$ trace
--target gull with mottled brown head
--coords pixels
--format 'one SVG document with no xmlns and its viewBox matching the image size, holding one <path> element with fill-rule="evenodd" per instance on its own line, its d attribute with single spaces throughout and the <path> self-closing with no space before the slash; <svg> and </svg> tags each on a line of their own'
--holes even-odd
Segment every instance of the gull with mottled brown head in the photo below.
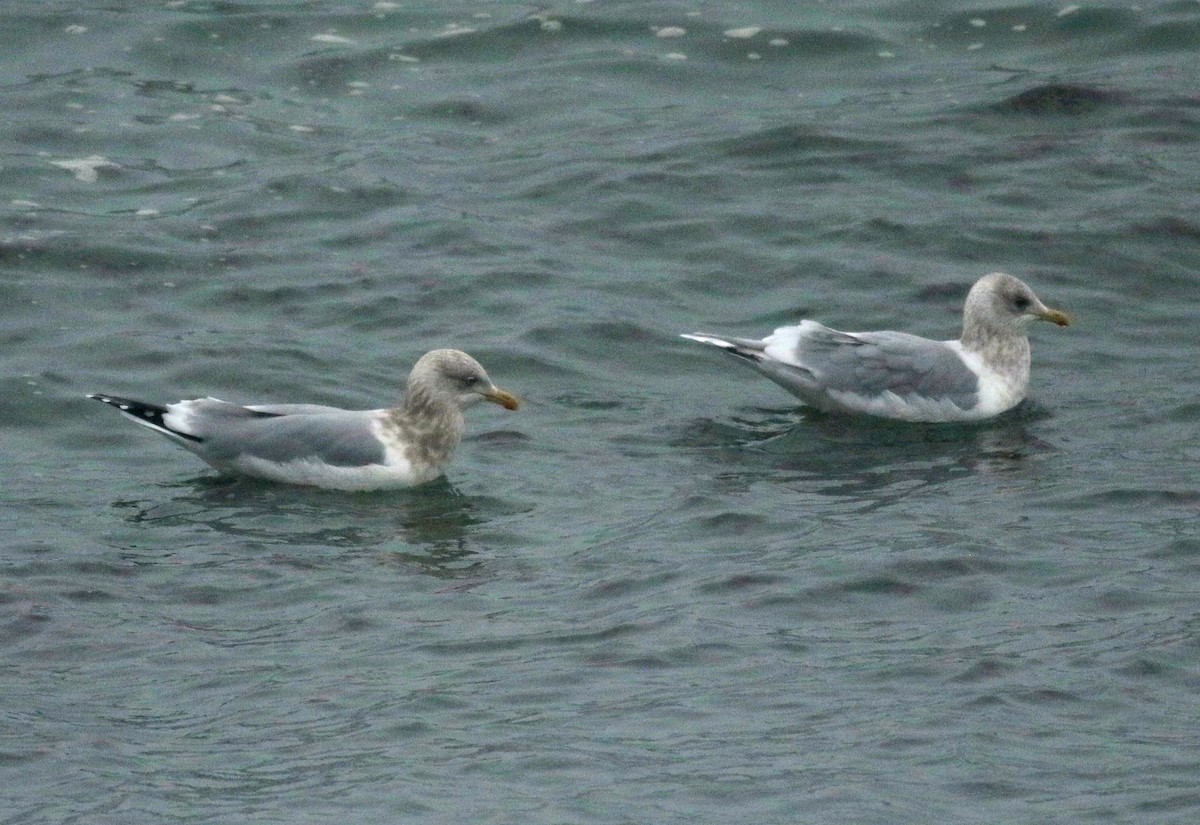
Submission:
<svg viewBox="0 0 1200 825">
<path fill-rule="evenodd" d="M 973 421 L 989 418 L 1011 409 L 1026 397 L 1030 373 L 1030 347 L 1025 327 L 1037 319 L 1068 327 L 1070 318 L 1063 312 L 1046 307 L 1025 282 L 1005 273 L 993 273 L 980 278 L 969 291 L 964 308 L 962 334 L 958 340 L 937 341 L 895 331 L 841 332 L 811 320 L 778 329 L 763 340 L 731 338 L 703 333 L 686 334 L 682 337 L 718 347 L 738 356 L 809 405 L 829 412 L 858 414 L 915 422 Z"/>
<path fill-rule="evenodd" d="M 87 396 L 110 405 L 135 422 L 153 429 L 196 455 L 218 470 L 288 483 L 344 490 L 372 490 L 411 487 L 441 476 L 465 431 L 464 409 L 485 399 L 512 411 L 520 407 L 517 397 L 495 386 L 482 366 L 471 356 L 458 350 L 441 349 L 428 352 L 415 364 L 408 377 L 403 405 L 395 408 L 358 411 L 311 404 L 270 404 L 243 406 L 209 397 L 161 406 L 102 394 Z"/>
</svg>

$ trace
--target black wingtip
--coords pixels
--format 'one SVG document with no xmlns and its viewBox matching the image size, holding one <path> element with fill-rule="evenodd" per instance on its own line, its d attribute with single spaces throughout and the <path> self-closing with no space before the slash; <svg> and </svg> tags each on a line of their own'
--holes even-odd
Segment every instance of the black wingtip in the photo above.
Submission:
<svg viewBox="0 0 1200 825">
<path fill-rule="evenodd" d="M 719 336 L 707 333 L 689 333 L 680 335 L 680 337 L 713 346 L 723 350 L 734 356 L 753 362 L 757 362 L 762 360 L 761 352 L 748 349 L 740 341 L 729 340 Z"/>
<path fill-rule="evenodd" d="M 147 411 L 161 415 L 167 413 L 167 408 L 163 406 L 126 398 L 99 393 L 87 394 L 86 397 L 115 407 L 124 412 L 145 417 Z"/>
<path fill-rule="evenodd" d="M 175 437 L 196 442 L 202 442 L 202 438 L 169 427 L 164 421 L 164 417 L 169 411 L 167 407 L 126 398 L 97 393 L 87 394 L 87 398 L 99 401 L 115 408 L 122 413 L 137 421 Z"/>
</svg>

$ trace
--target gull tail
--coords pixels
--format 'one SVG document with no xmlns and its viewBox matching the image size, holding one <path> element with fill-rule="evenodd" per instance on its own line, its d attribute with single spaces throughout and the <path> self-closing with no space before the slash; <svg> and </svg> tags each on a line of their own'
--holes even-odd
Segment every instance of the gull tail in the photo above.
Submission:
<svg viewBox="0 0 1200 825">
<path fill-rule="evenodd" d="M 130 399 L 102 394 L 88 394 L 87 398 L 96 400 L 114 407 L 125 416 L 134 422 L 154 430 L 182 444 L 202 442 L 201 438 L 172 428 L 165 423 L 164 417 L 170 413 L 169 409 L 163 406 Z"/>
<path fill-rule="evenodd" d="M 681 334 L 680 337 L 720 348 L 734 355 L 756 363 L 762 362 L 764 355 L 765 343 L 761 341 L 737 338 L 727 338 L 706 333 Z"/>
</svg>

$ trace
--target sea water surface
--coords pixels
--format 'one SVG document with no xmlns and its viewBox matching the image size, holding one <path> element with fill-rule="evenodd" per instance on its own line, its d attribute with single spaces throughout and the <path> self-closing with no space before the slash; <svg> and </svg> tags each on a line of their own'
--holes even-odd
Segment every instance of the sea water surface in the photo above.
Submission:
<svg viewBox="0 0 1200 825">
<path fill-rule="evenodd" d="M 1197 292 L 1200 252 L 1200 3 L 930 2 L 200 2 L 8 2 L 0 6 L 0 370 L 5 468 L 0 494 L 0 823 L 1074 823 L 1194 823 L 1200 816 L 1200 461 Z M 469 350 L 526 407 L 472 409 L 469 435 L 445 479 L 413 491 L 350 495 L 227 478 L 84 396 L 99 391 L 162 402 L 209 394 L 234 400 L 386 406 L 421 353 L 445 345 Z M 1019 275 L 1076 323 L 1035 326 L 1032 396 L 1016 411 L 976 427 L 900 425 L 817 415 L 734 359 L 676 336 L 699 329 L 753 337 L 808 316 L 846 330 L 889 328 L 953 338 L 966 289 L 998 268 Z"/>
</svg>

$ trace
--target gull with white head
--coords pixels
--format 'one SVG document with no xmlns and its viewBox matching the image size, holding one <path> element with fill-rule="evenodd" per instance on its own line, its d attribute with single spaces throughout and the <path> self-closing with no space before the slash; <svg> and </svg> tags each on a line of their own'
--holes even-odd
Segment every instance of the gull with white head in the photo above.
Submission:
<svg viewBox="0 0 1200 825">
<path fill-rule="evenodd" d="M 163 406 L 101 394 L 87 396 L 112 406 L 132 420 L 162 434 L 221 471 L 289 483 L 344 490 L 368 490 L 410 487 L 440 477 L 465 432 L 464 409 L 480 401 L 487 400 L 513 411 L 519 407 L 518 398 L 494 385 L 484 368 L 467 353 L 445 348 L 426 353 L 409 372 L 403 404 L 396 408 L 359 411 L 310 404 L 264 404 L 244 406 L 208 397 Z"/>
<path fill-rule="evenodd" d="M 1070 324 L 1066 313 L 1046 307 L 1026 283 L 1006 273 L 994 273 L 981 277 L 970 290 L 964 307 L 962 335 L 957 340 L 937 341 L 895 331 L 841 332 L 811 320 L 778 329 L 763 340 L 731 338 L 699 332 L 681 336 L 718 347 L 738 356 L 809 405 L 829 412 L 858 414 L 915 422 L 973 421 L 989 418 L 1011 409 L 1026 397 L 1030 373 L 1030 348 L 1026 330 L 1028 323 L 1039 318 L 1064 327 Z"/>
</svg>

